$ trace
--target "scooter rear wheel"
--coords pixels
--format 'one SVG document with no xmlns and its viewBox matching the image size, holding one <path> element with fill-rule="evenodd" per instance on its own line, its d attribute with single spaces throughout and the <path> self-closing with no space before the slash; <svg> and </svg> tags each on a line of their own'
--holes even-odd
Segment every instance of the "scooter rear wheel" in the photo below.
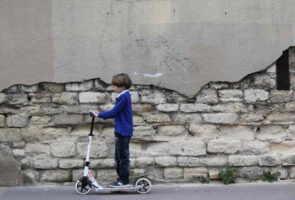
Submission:
<svg viewBox="0 0 295 200">
<path fill-rule="evenodd" d="M 142 177 L 144 178 L 140 178 L 136 181 L 135 185 L 138 189 L 137 190 L 138 193 L 143 194 L 149 193 L 151 189 L 152 185 L 149 179 Z"/>
<path fill-rule="evenodd" d="M 85 195 L 89 193 L 91 189 L 91 187 L 87 184 L 84 188 L 82 182 L 79 180 L 78 180 L 75 185 L 75 190 L 76 188 L 77 193 Z"/>
</svg>

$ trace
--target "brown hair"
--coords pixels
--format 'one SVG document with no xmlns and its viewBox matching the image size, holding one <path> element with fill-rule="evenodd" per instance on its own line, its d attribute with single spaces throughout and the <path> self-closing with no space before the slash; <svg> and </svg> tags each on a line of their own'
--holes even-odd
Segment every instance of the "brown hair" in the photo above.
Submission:
<svg viewBox="0 0 295 200">
<path fill-rule="evenodd" d="M 126 87 L 124 88 L 128 89 L 132 86 L 132 82 L 128 75 L 124 73 L 120 73 L 120 74 L 113 75 L 112 80 L 112 85 L 114 85 L 118 87 Z"/>
</svg>

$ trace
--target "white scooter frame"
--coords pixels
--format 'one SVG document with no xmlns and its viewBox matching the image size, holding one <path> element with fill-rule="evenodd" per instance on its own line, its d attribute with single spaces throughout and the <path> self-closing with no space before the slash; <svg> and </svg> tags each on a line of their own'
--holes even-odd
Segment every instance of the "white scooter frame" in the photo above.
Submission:
<svg viewBox="0 0 295 200">
<path fill-rule="evenodd" d="M 85 164 L 83 177 L 78 180 L 75 185 L 75 188 L 78 194 L 88 194 L 91 190 L 92 189 L 98 192 L 104 193 L 105 192 L 112 192 L 123 191 L 130 192 L 135 191 L 141 194 L 145 194 L 150 192 L 152 185 L 149 179 L 145 177 L 141 177 L 136 180 L 135 185 L 130 185 L 130 186 L 114 188 L 110 187 L 104 187 L 100 185 L 99 184 L 95 179 L 91 173 L 89 169 L 90 161 L 89 156 L 90 158 L 90 152 L 93 133 L 94 121 L 95 117 L 93 115 L 92 120 L 91 127 L 89 137 L 89 141 L 87 151 L 86 161 Z"/>
</svg>

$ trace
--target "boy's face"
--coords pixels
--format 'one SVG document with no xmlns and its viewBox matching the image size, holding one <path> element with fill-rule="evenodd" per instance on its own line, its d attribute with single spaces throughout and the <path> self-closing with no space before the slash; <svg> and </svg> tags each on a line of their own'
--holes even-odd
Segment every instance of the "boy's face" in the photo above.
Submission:
<svg viewBox="0 0 295 200">
<path fill-rule="evenodd" d="M 125 87 L 119 87 L 115 85 L 112 85 L 112 88 L 114 92 L 119 93 L 126 89 Z"/>
</svg>

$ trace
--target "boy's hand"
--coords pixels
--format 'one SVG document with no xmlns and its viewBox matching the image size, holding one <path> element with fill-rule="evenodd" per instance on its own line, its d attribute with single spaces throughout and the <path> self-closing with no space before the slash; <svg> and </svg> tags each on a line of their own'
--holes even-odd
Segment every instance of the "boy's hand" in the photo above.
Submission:
<svg viewBox="0 0 295 200">
<path fill-rule="evenodd" d="M 99 111 L 93 110 L 89 110 L 89 114 L 92 116 L 98 117 L 99 113 Z"/>
</svg>

